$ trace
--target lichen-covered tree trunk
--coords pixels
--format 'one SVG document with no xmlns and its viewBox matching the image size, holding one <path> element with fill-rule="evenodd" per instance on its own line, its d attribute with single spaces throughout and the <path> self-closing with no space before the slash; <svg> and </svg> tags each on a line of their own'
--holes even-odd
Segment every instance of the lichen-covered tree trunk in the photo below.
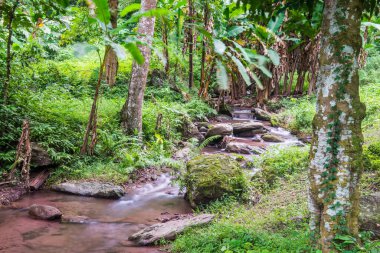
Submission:
<svg viewBox="0 0 380 253">
<path fill-rule="evenodd" d="M 109 48 L 109 52 L 106 59 L 105 68 L 105 75 L 106 83 L 110 85 L 111 87 L 115 84 L 118 68 L 118 60 L 117 56 L 115 52 L 112 48 Z M 118 8 L 118 0 L 109 0 L 109 6 L 111 17 L 110 19 L 111 23 L 113 29 L 117 28 Z M 109 47 L 111 46 L 106 46 Z"/>
<path fill-rule="evenodd" d="M 321 246 L 323 252 L 334 252 L 333 241 L 337 235 L 347 234 L 358 235 L 359 189 L 359 181 L 362 170 L 362 138 L 361 122 L 365 115 L 365 106 L 360 102 L 359 91 L 358 65 L 357 58 L 361 48 L 360 27 L 362 8 L 362 0 L 325 0 L 321 37 L 320 68 L 318 73 L 317 88 L 317 102 L 316 115 L 313 122 L 313 140 L 311 146 L 309 176 L 310 183 L 309 200 L 309 209 L 311 213 L 310 227 L 313 233 Z"/>
<path fill-rule="evenodd" d="M 155 16 L 142 17 L 139 22 L 138 29 L 138 33 L 141 34 L 139 39 L 146 44 L 144 45 L 140 45 L 139 48 L 144 58 L 144 62 L 141 66 L 136 62 L 133 63 L 131 80 L 129 85 L 128 96 L 127 100 L 123 107 L 121 116 L 122 120 L 122 128 L 126 134 L 133 134 L 137 131 L 140 135 L 142 131 L 142 112 L 143 100 L 149 68 L 151 52 L 150 46 L 152 42 L 154 32 L 155 20 Z M 141 11 L 145 12 L 156 7 L 157 0 L 141 0 Z"/>
</svg>

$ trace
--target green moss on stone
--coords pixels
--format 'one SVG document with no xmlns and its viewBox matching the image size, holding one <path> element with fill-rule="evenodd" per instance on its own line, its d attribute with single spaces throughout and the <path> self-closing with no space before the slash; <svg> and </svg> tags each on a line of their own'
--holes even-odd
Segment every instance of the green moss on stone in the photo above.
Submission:
<svg viewBox="0 0 380 253">
<path fill-rule="evenodd" d="M 193 207 L 203 204 L 207 204 L 211 201 L 219 199 L 227 195 L 235 196 L 241 198 L 248 188 L 247 181 L 245 176 L 237 161 L 228 156 L 215 154 L 217 155 L 201 155 L 188 162 L 187 167 L 187 171 L 185 177 L 185 184 L 187 191 L 186 195 Z"/>
</svg>

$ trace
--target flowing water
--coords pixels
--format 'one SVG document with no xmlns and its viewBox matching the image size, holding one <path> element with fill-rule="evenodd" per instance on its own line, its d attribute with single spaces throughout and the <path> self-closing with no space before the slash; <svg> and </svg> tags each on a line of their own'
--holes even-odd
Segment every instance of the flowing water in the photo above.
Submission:
<svg viewBox="0 0 380 253">
<path fill-rule="evenodd" d="M 39 191 L 25 196 L 15 203 L 18 209 L 0 209 L 0 252 L 41 253 L 65 252 L 70 253 L 83 252 L 124 252 L 137 253 L 160 252 L 157 247 L 137 247 L 127 240 L 128 236 L 147 226 L 158 222 L 157 218 L 178 214 L 191 213 L 191 208 L 181 195 L 179 195 L 178 188 L 170 185 L 170 177 L 162 174 L 155 182 L 147 184 L 134 190 L 119 200 L 112 200 L 78 196 L 48 191 Z M 64 215 L 86 216 L 90 219 L 84 224 L 63 223 L 37 220 L 29 217 L 26 208 L 33 204 L 46 204 L 59 208 Z"/>
<path fill-rule="evenodd" d="M 232 115 L 232 120 L 225 120 L 221 122 L 216 122 L 213 124 L 226 123 L 231 123 L 254 122 L 259 122 L 263 124 L 268 134 L 272 134 L 281 137 L 284 141 L 280 143 L 269 142 L 263 141 L 260 137 L 260 133 L 253 137 L 243 137 L 229 136 L 232 138 L 230 140 L 234 142 L 238 142 L 247 144 L 251 146 L 259 147 L 265 149 L 271 146 L 293 146 L 295 145 L 302 146 L 303 144 L 297 137 L 293 135 L 288 131 L 280 127 L 272 127 L 270 123 L 271 122 L 258 120 L 255 118 L 251 108 L 233 108 Z M 228 154 L 224 149 L 218 147 L 217 145 L 213 146 L 208 146 L 202 150 L 202 153 L 209 154 L 221 153 Z M 249 159 L 253 155 L 247 155 L 241 154 Z"/>
</svg>

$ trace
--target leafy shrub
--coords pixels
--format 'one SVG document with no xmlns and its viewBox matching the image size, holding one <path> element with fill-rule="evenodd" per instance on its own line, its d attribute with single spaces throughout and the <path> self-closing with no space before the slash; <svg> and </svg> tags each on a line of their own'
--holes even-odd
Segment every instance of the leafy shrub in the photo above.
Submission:
<svg viewBox="0 0 380 253">
<path fill-rule="evenodd" d="M 364 160 L 364 164 L 365 170 L 370 171 L 380 171 L 380 142 L 376 142 L 376 143 L 371 144 L 367 147 L 364 147 L 363 152 Z"/>
<path fill-rule="evenodd" d="M 277 182 L 281 178 L 287 178 L 296 173 L 306 170 L 308 165 L 308 148 L 290 147 L 285 149 L 273 148 L 268 150 L 254 161 L 255 167 L 261 170 L 254 176 L 253 181 L 255 188 L 263 192 L 265 192 L 275 187 Z"/>
<path fill-rule="evenodd" d="M 314 117 L 315 113 L 315 97 L 306 97 L 302 98 L 295 99 L 295 98 L 281 100 L 280 103 L 284 109 L 277 115 L 276 120 L 276 124 L 282 125 L 286 128 L 290 129 L 293 133 L 298 134 L 311 134 L 312 130 L 312 121 Z"/>
<path fill-rule="evenodd" d="M 311 248 L 309 244 L 309 236 L 308 232 L 302 229 L 298 230 L 290 229 L 281 233 L 273 233 L 266 231 L 254 229 L 247 227 L 246 224 L 240 224 L 226 221 L 224 222 L 218 222 L 211 225 L 205 229 L 191 229 L 184 235 L 179 237 L 174 243 L 172 249 L 173 252 L 195 253 L 196 252 L 211 253 L 215 252 L 234 253 L 245 253 L 284 252 L 310 252 Z"/>
</svg>

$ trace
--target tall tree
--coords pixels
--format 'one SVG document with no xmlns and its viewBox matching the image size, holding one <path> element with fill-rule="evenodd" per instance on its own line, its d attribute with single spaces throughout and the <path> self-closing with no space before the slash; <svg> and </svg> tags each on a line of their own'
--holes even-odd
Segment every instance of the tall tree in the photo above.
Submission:
<svg viewBox="0 0 380 253">
<path fill-rule="evenodd" d="M 109 52 L 106 59 L 105 66 L 105 75 L 106 83 L 110 85 L 111 87 L 115 84 L 116 80 L 116 77 L 118 69 L 118 60 L 116 52 L 111 48 L 109 48 Z M 111 25 L 113 29 L 117 27 L 118 9 L 118 0 L 109 0 L 110 20 Z M 109 47 L 111 46 L 106 46 Z"/>
<path fill-rule="evenodd" d="M 144 58 L 144 62 L 141 66 L 136 62 L 133 63 L 131 80 L 129 85 L 128 96 L 121 113 L 122 127 L 126 134 L 133 134 L 137 131 L 140 135 L 142 131 L 142 111 L 143 101 L 150 61 L 151 52 L 150 45 L 151 47 L 154 32 L 155 20 L 155 16 L 143 16 L 139 22 L 138 28 L 139 38 L 143 43 L 139 47 L 140 50 Z M 141 12 L 145 12 L 155 8 L 158 0 L 141 0 Z"/>
<path fill-rule="evenodd" d="M 313 124 L 313 139 L 311 147 L 311 161 L 309 171 L 310 188 L 309 195 L 309 207 L 311 214 L 311 228 L 319 241 L 323 252 L 335 252 L 333 241 L 339 239 L 336 235 L 358 235 L 359 194 L 359 181 L 362 171 L 362 146 L 363 140 L 361 128 L 361 122 L 365 115 L 365 106 L 360 102 L 359 89 L 358 63 L 357 58 L 361 47 L 360 26 L 363 9 L 363 0 L 325 0 L 321 33 L 320 69 L 318 74 L 317 89 L 317 109 Z"/>
<path fill-rule="evenodd" d="M 15 19 L 15 13 L 17 8 L 19 4 L 19 0 L 16 0 L 13 4 L 9 9 L 7 14 L 8 18 L 7 22 L 8 22 L 7 26 L 8 34 L 7 40 L 6 61 L 6 75 L 3 86 L 2 93 L 3 99 L 3 103 L 6 104 L 8 99 L 9 87 L 11 76 L 11 68 L 12 54 L 11 50 L 13 42 L 12 39 L 13 31 L 13 27 L 12 27 L 14 19 Z"/>
<path fill-rule="evenodd" d="M 188 4 L 189 14 L 188 12 L 189 18 L 189 25 L 187 39 L 188 39 L 189 53 L 189 73 L 188 86 L 191 90 L 194 84 L 194 76 L 193 65 L 194 67 L 193 61 L 194 41 L 194 26 L 193 28 L 194 22 L 194 9 L 193 2 L 192 0 L 188 0 Z"/>
</svg>

